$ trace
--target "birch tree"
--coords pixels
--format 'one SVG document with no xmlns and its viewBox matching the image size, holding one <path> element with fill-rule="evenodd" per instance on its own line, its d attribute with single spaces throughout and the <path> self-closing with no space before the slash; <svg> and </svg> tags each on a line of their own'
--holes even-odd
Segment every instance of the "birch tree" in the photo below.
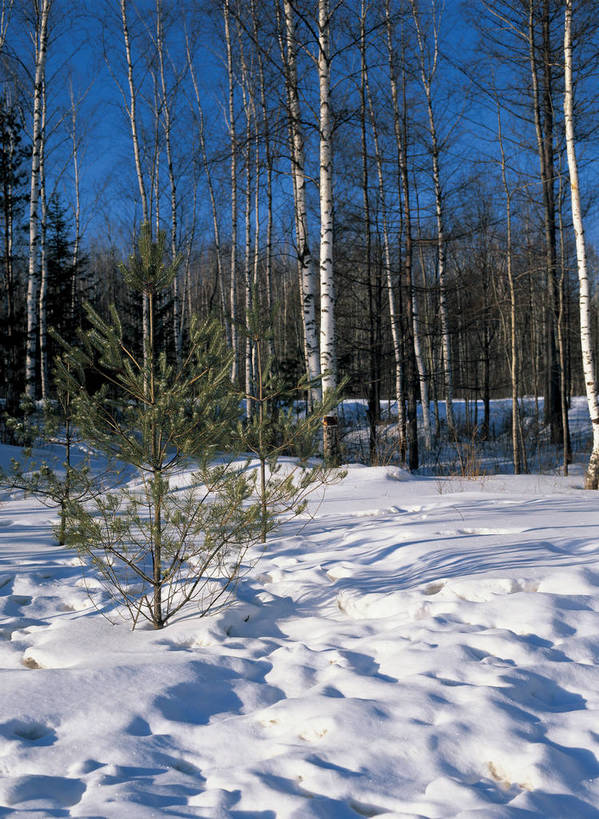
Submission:
<svg viewBox="0 0 599 819">
<path fill-rule="evenodd" d="M 532 89 L 532 101 L 543 198 L 548 299 L 545 312 L 546 330 L 546 363 L 545 420 L 550 424 L 552 443 L 560 443 L 566 431 L 561 428 L 561 416 L 559 410 L 559 366 L 556 353 L 556 329 L 557 297 L 555 280 L 557 265 L 556 242 L 555 173 L 554 160 L 554 109 L 549 20 L 550 11 L 549 0 L 542 0 L 541 4 L 528 0 L 528 42 Z M 539 82 L 539 64 L 535 32 L 535 15 L 539 10 L 541 14 L 541 77 Z"/>
<path fill-rule="evenodd" d="M 333 253 L 333 181 L 332 148 L 331 83 L 330 30 L 331 15 L 329 0 L 318 0 L 318 57 L 319 95 L 319 147 L 320 165 L 319 188 L 320 210 L 320 359 L 323 395 L 334 391 L 337 386 L 337 368 L 335 344 L 335 299 Z M 336 409 L 323 418 L 324 430 L 324 458 L 330 462 L 338 461 L 338 434 Z"/>
<path fill-rule="evenodd" d="M 142 211 L 142 224 L 151 230 L 150 211 L 142 163 L 140 142 L 137 113 L 137 90 L 134 79 L 133 64 L 127 12 L 127 0 L 120 0 L 121 19 L 126 61 L 128 90 L 128 99 L 123 92 L 124 103 L 129 121 L 136 174 Z M 149 307 L 147 294 L 143 292 L 142 297 L 142 314 L 144 365 L 149 345 L 148 331 L 149 321 L 148 313 Z"/>
<path fill-rule="evenodd" d="M 587 258 L 581 202 L 575 141 L 574 120 L 572 48 L 572 34 L 573 0 L 565 0 L 564 43 L 564 112 L 573 226 L 575 234 L 579 289 L 580 331 L 581 350 L 587 401 L 592 425 L 593 437 L 593 444 L 585 478 L 585 489 L 599 489 L 599 405 L 596 376 L 596 363 L 591 331 L 591 291 L 587 265 Z"/>
<path fill-rule="evenodd" d="M 229 299 L 230 321 L 230 338 L 232 350 L 232 378 L 234 382 L 237 378 L 238 368 L 237 353 L 238 349 L 237 314 L 237 215 L 238 208 L 237 201 L 237 156 L 238 150 L 235 120 L 235 80 L 233 70 L 233 50 L 231 32 L 231 8 L 230 0 L 224 0 L 223 11 L 225 31 L 228 89 L 228 120 L 230 151 L 231 217 L 230 285 Z"/>
<path fill-rule="evenodd" d="M 40 252 L 39 254 L 40 282 L 38 304 L 39 358 L 40 384 L 42 402 L 48 399 L 48 362 L 47 339 L 47 305 L 48 283 L 48 269 L 46 249 L 47 217 L 46 150 L 46 124 L 47 108 L 46 85 L 45 80 L 42 84 L 42 115 L 41 130 L 42 136 L 40 148 L 39 181 L 40 214 L 39 235 Z"/>
<path fill-rule="evenodd" d="M 164 134 L 170 199 L 170 254 L 173 265 L 177 258 L 177 235 L 178 227 L 177 204 L 177 188 L 174 164 L 172 138 L 172 99 L 167 89 L 165 65 L 164 24 L 164 14 L 162 6 L 162 0 L 156 0 L 156 48 L 158 57 L 159 69 L 162 122 Z M 182 335 L 180 331 L 181 313 L 178 273 L 173 276 L 172 288 L 173 308 L 173 332 L 177 361 L 181 358 L 181 345 Z"/>
<path fill-rule="evenodd" d="M 33 34 L 35 57 L 35 74 L 33 94 L 33 116 L 31 170 L 29 208 L 29 241 L 26 307 L 27 317 L 26 357 L 25 368 L 26 392 L 28 398 L 34 399 L 36 391 L 36 314 L 38 282 L 37 267 L 39 237 L 38 212 L 39 197 L 40 163 L 43 136 L 42 119 L 43 97 L 48 39 L 48 24 L 52 0 L 41 0 L 36 17 L 35 30 Z"/>
<path fill-rule="evenodd" d="M 433 40 L 432 55 L 427 60 L 427 51 L 416 0 L 410 0 L 417 38 L 420 76 L 426 100 L 429 133 L 431 144 L 432 167 L 435 199 L 435 209 L 437 228 L 437 271 L 439 283 L 439 309 L 443 358 L 443 378 L 446 407 L 447 424 L 450 429 L 454 429 L 453 403 L 453 378 L 447 295 L 446 250 L 444 219 L 444 201 L 440 170 L 440 148 L 435 114 L 433 104 L 432 90 L 438 65 L 439 55 L 437 12 L 435 0 L 431 0 L 431 13 L 433 21 Z"/>
<path fill-rule="evenodd" d="M 512 422 L 511 427 L 514 474 L 520 474 L 522 470 L 522 455 L 520 445 L 520 414 L 518 400 L 518 378 L 519 366 L 517 336 L 517 313 L 514 272 L 513 267 L 512 218 L 512 199 L 513 195 L 508 182 L 507 170 L 502 128 L 500 103 L 497 103 L 498 131 L 498 137 L 500 156 L 502 185 L 504 190 L 506 205 L 506 263 L 510 302 L 510 363 L 512 414 Z"/>
<path fill-rule="evenodd" d="M 412 275 L 413 245 L 410 198 L 410 187 L 407 154 L 407 108 L 405 96 L 406 72 L 402 65 L 403 95 L 403 104 L 400 108 L 400 92 L 397 73 L 393 26 L 390 0 L 385 0 L 385 26 L 388 74 L 391 92 L 393 121 L 398 175 L 398 197 L 402 211 L 404 248 L 403 267 L 406 298 L 404 331 L 408 340 L 406 351 L 406 371 L 408 384 L 406 428 L 407 432 L 408 465 L 411 470 L 417 469 L 419 464 L 417 422 L 416 373 L 416 356 L 419 345 L 415 338 L 418 334 L 418 325 L 417 318 L 414 314 L 414 295 Z"/>
<path fill-rule="evenodd" d="M 297 63 L 297 45 L 295 29 L 294 11 L 290 0 L 283 0 L 284 20 L 284 30 L 280 43 L 285 79 L 291 162 L 291 170 L 294 200 L 297 257 L 301 299 L 304 352 L 306 370 L 310 380 L 317 379 L 320 373 L 319 343 L 316 320 L 316 301 L 318 280 L 309 242 L 306 196 L 306 180 L 304 142 L 299 95 Z M 314 390 L 313 400 L 320 400 L 320 386 Z"/>
<path fill-rule="evenodd" d="M 76 315 L 75 304 L 80 256 L 81 230 L 81 209 L 80 186 L 79 147 L 79 138 L 77 130 L 77 105 L 74 94 L 72 79 L 69 87 L 71 107 L 71 136 L 73 167 L 73 180 L 75 201 L 74 205 L 75 235 L 73 247 L 73 283 L 71 291 L 71 317 Z"/>
<path fill-rule="evenodd" d="M 393 276 L 391 258 L 391 242 L 387 201 L 385 193 L 385 185 L 382 150 L 380 146 L 379 131 L 369 82 L 368 69 L 366 64 L 364 73 L 365 87 L 372 130 L 374 151 L 377 173 L 379 204 L 382 220 L 383 256 L 393 352 L 395 396 L 397 408 L 397 423 L 400 460 L 404 463 L 406 454 L 405 423 L 404 368 L 404 342 L 400 329 L 400 318 L 396 295 L 397 287 Z"/>
</svg>

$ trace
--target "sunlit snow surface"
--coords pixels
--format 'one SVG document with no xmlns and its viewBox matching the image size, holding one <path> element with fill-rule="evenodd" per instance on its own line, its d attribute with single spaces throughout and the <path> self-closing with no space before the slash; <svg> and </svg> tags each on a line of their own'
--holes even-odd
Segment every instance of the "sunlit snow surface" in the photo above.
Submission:
<svg viewBox="0 0 599 819">
<path fill-rule="evenodd" d="M 192 610 L 161 633 L 111 625 L 90 605 L 76 558 L 53 543 L 49 526 L 54 513 L 31 500 L 6 495 L 0 510 L 0 815 L 107 817 L 320 817 L 391 816 L 414 817 L 595 817 L 599 809 L 599 496 L 582 490 L 582 466 L 568 480 L 557 476 L 495 476 L 480 480 L 413 478 L 395 468 L 354 467 L 342 482 L 311 502 L 312 517 L 288 525 L 240 585 L 235 605 L 211 618 L 199 619 Z"/>
</svg>

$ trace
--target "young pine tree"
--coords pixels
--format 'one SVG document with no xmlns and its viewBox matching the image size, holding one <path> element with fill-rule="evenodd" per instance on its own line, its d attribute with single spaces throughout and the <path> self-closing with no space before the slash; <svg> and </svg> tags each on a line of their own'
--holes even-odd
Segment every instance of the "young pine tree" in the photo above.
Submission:
<svg viewBox="0 0 599 819">
<path fill-rule="evenodd" d="M 228 446 L 239 417 L 239 402 L 230 380 L 231 355 L 217 324 L 191 322 L 188 352 L 179 363 L 172 363 L 154 346 L 156 305 L 160 293 L 171 285 L 177 264 L 165 265 L 165 235 L 153 242 L 149 227 L 143 226 L 137 252 L 122 269 L 126 284 L 147 300 L 144 356 L 136 356 L 126 341 L 117 311 L 112 307 L 108 323 L 88 305 L 87 316 L 91 329 L 81 336 L 80 348 L 68 348 L 68 367 L 61 365 L 61 376 L 77 396 L 77 420 L 83 436 L 104 453 L 133 468 L 137 479 L 88 503 L 72 503 L 69 509 L 66 541 L 76 547 L 85 564 L 97 570 L 112 601 L 127 608 L 134 627 L 143 618 L 159 630 L 192 599 L 204 615 L 234 586 L 245 550 L 261 538 L 260 506 L 251 500 L 254 487 L 253 474 L 229 457 L 214 465 L 218 450 Z M 189 482 L 179 476 L 191 458 L 198 468 Z M 94 393 L 86 386 L 94 381 L 102 384 Z"/>
</svg>

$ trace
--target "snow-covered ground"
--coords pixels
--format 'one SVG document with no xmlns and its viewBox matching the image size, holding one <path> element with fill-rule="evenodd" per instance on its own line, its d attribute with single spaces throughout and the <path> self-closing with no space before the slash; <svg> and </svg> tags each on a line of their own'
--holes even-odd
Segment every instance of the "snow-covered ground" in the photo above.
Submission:
<svg viewBox="0 0 599 819">
<path fill-rule="evenodd" d="M 350 467 L 344 480 L 311 501 L 311 518 L 288 524 L 240 584 L 234 605 L 204 620 L 189 612 L 162 632 L 111 625 L 90 605 L 76 557 L 53 543 L 50 526 L 54 513 L 28 498 L 6 496 L 0 508 L 0 816 L 150 817 L 154 816 L 343 818 L 361 816 L 440 817 L 599 817 L 599 498 L 582 490 L 582 465 L 575 465 L 570 477 L 498 475 L 477 480 L 409 476 L 394 467 Z"/>
</svg>

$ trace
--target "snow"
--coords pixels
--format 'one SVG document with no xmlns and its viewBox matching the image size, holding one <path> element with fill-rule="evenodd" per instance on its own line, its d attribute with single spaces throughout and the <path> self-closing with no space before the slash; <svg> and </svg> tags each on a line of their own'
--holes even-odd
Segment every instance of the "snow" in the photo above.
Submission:
<svg viewBox="0 0 599 819">
<path fill-rule="evenodd" d="M 582 491 L 582 464 L 569 475 L 489 476 L 482 479 L 413 477 L 395 467 L 349 466 L 345 479 L 312 497 L 309 515 L 286 526 L 241 580 L 234 604 L 211 617 L 197 618 L 192 607 L 168 628 L 158 632 L 110 624 L 91 604 L 76 556 L 54 543 L 50 528 L 56 512 L 19 493 L 5 494 L 0 510 L 0 816 L 152 817 L 405 817 L 599 817 L 599 519 L 597 494 Z"/>
</svg>

